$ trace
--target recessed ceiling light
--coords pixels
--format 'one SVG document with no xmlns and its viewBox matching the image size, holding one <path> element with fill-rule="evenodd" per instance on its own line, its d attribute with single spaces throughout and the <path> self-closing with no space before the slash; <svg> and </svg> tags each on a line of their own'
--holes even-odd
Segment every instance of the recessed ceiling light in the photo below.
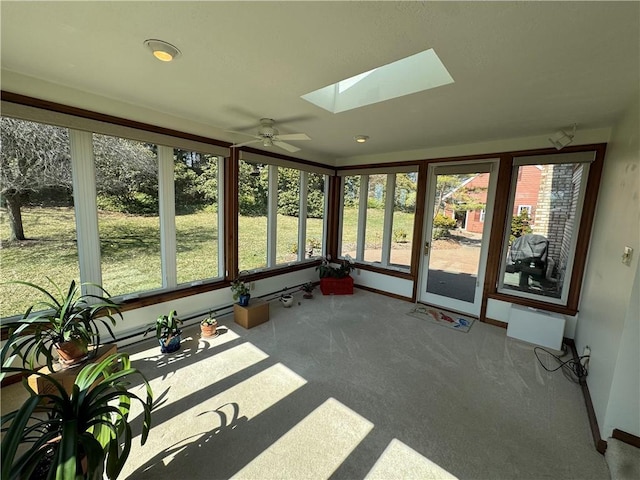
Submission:
<svg viewBox="0 0 640 480">
<path fill-rule="evenodd" d="M 369 138 L 369 136 L 363 135 L 358 135 L 354 137 L 354 138 L 357 143 L 365 143 Z"/>
<path fill-rule="evenodd" d="M 168 43 L 161 40 L 153 39 L 149 39 L 144 41 L 144 43 L 151 51 L 156 58 L 161 61 L 166 62 L 171 61 L 181 55 L 180 50 L 176 47 Z"/>
</svg>

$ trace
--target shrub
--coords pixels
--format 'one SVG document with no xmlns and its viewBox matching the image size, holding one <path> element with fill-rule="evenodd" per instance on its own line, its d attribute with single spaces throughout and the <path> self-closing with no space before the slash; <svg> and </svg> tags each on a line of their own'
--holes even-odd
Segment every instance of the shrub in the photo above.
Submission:
<svg viewBox="0 0 640 480">
<path fill-rule="evenodd" d="M 393 230 L 393 234 L 394 242 L 399 243 L 407 243 L 408 241 L 407 236 L 408 238 L 408 233 L 403 229 L 398 229 L 394 231 Z"/>
<path fill-rule="evenodd" d="M 433 238 L 436 239 L 448 237 L 450 234 L 450 230 L 456 228 L 456 221 L 454 218 L 448 217 L 438 212 L 434 219 L 433 226 Z"/>
<path fill-rule="evenodd" d="M 526 210 L 522 210 L 519 215 L 512 217 L 511 225 L 510 244 L 517 238 L 523 235 L 532 233 L 532 229 L 530 226 L 530 218 Z"/>
</svg>

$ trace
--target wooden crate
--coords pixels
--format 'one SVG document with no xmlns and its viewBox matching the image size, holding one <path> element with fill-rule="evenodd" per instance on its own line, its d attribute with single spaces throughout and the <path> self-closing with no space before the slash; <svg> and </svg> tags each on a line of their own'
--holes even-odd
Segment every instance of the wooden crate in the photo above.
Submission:
<svg viewBox="0 0 640 480">
<path fill-rule="evenodd" d="M 43 367 L 38 370 L 40 373 L 49 375 L 61 384 L 67 393 L 71 393 L 76 376 L 84 366 L 90 363 L 98 363 L 105 359 L 109 355 L 117 353 L 117 344 L 106 344 L 100 346 L 95 356 L 88 358 L 86 361 L 65 369 L 54 371 L 52 374 L 47 366 Z M 41 375 L 33 374 L 28 377 L 28 384 L 37 394 L 57 394 L 58 391 L 53 384 Z"/>
<path fill-rule="evenodd" d="M 248 329 L 264 323 L 269 320 L 269 303 L 262 300 L 252 300 L 248 306 L 241 306 L 237 304 L 234 304 L 234 321 L 243 327 Z"/>
</svg>

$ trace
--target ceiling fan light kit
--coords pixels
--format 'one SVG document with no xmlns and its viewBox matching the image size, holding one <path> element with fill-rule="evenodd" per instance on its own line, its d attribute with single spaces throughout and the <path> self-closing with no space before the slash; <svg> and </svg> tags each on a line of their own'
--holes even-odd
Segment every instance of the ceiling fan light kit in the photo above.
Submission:
<svg viewBox="0 0 640 480">
<path fill-rule="evenodd" d="M 270 147 L 274 145 L 287 151 L 292 153 L 300 150 L 301 149 L 284 141 L 299 141 L 312 140 L 304 133 L 297 133 L 280 135 L 278 130 L 274 126 L 275 120 L 268 118 L 262 118 L 256 135 L 249 134 L 241 132 L 237 132 L 229 131 L 232 133 L 236 133 L 253 137 L 253 140 L 232 145 L 232 147 L 240 147 L 255 143 L 262 143 L 262 147 Z"/>
</svg>

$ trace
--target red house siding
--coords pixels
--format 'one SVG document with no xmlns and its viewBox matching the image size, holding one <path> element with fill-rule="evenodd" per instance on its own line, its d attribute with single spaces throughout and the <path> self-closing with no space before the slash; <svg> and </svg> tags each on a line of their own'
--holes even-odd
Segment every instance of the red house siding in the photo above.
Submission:
<svg viewBox="0 0 640 480">
<path fill-rule="evenodd" d="M 518 184 L 513 209 L 513 214 L 517 215 L 520 206 L 531 206 L 531 224 L 535 225 L 535 215 L 540 185 L 542 169 L 534 165 L 526 165 L 519 168 Z M 478 175 L 462 187 L 464 189 L 475 190 L 469 194 L 480 202 L 486 204 L 486 198 L 489 180 L 489 173 L 483 173 Z M 461 227 L 467 231 L 477 233 L 482 233 L 484 222 L 480 221 L 482 213 L 478 210 L 466 212 L 466 222 Z M 453 212 L 447 209 L 446 216 L 453 216 Z"/>
</svg>

